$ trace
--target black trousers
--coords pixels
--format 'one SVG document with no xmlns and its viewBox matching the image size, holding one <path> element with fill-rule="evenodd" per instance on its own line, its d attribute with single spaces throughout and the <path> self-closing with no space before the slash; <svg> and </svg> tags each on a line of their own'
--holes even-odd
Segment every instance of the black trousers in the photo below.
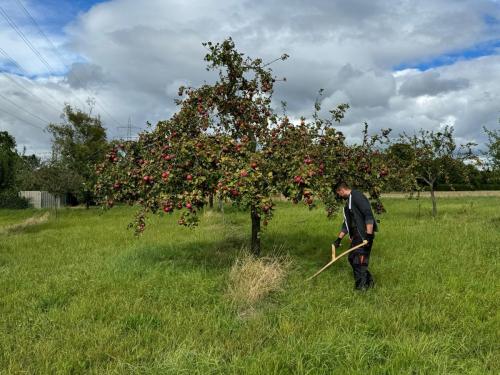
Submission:
<svg viewBox="0 0 500 375">
<path fill-rule="evenodd" d="M 373 286 L 374 282 L 373 278 L 368 269 L 369 262 L 371 249 L 371 245 L 367 245 L 349 253 L 348 258 L 350 264 L 353 270 L 353 274 L 355 283 L 355 289 L 359 290 L 368 288 Z M 351 240 L 351 248 L 359 244 L 363 241 L 360 236 L 354 236 Z"/>
</svg>

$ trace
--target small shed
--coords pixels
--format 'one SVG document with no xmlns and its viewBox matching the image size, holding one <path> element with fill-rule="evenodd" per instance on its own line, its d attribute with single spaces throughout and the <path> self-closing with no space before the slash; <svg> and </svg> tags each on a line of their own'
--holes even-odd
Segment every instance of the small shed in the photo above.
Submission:
<svg viewBox="0 0 500 375">
<path fill-rule="evenodd" d="M 61 207 L 61 199 L 46 191 L 20 191 L 19 196 L 23 197 L 29 200 L 31 204 L 32 204 L 34 208 L 57 208 Z"/>
</svg>

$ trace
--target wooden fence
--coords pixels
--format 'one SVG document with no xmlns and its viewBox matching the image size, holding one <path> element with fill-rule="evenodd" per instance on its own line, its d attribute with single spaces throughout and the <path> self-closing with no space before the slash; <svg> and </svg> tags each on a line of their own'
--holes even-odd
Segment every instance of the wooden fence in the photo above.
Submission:
<svg viewBox="0 0 500 375">
<path fill-rule="evenodd" d="M 53 195 L 45 191 L 20 191 L 19 196 L 26 198 L 30 201 L 34 208 L 57 208 L 61 207 L 61 201 L 60 197 L 56 197 Z"/>
</svg>

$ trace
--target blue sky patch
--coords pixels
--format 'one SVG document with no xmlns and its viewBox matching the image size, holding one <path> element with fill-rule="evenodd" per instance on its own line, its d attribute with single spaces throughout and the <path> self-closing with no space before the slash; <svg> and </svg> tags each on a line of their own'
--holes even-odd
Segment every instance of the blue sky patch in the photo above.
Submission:
<svg viewBox="0 0 500 375">
<path fill-rule="evenodd" d="M 43 20 L 33 14 L 45 32 L 52 34 L 60 34 L 63 32 L 63 28 L 77 17 L 79 13 L 87 12 L 91 7 L 99 3 L 105 2 L 108 0 L 73 0 L 69 1 L 53 0 L 45 0 L 42 2 L 29 2 L 23 1 L 24 5 L 29 9 L 35 9 L 37 14 L 43 14 Z"/>
<path fill-rule="evenodd" d="M 478 44 L 470 48 L 437 56 L 430 59 L 417 62 L 409 63 L 406 62 L 398 65 L 393 68 L 395 71 L 413 68 L 423 71 L 442 66 L 451 65 L 458 61 L 469 60 L 481 57 L 499 54 L 500 50 L 500 40 L 494 40 Z"/>
<path fill-rule="evenodd" d="M 95 5 L 99 3 L 103 3 L 109 0 L 73 0 L 69 1 L 53 0 L 36 1 L 32 0 L 21 0 L 21 3 L 52 42 L 54 42 L 54 38 L 61 37 L 64 39 L 64 27 L 75 20 L 79 14 L 86 12 Z M 60 69 L 56 68 L 49 72 L 32 74 L 28 73 L 22 71 L 5 56 L 0 53 L 0 71 L 25 76 L 31 79 L 52 76 L 64 76 L 67 72 L 67 67 Z M 24 33 L 31 39 L 33 35 L 40 37 L 38 32 L 35 26 L 19 4 L 14 4 L 9 10 L 9 14 Z M 60 65 L 56 55 L 51 51 L 43 53 L 44 57 L 48 60 L 51 65 L 56 66 Z M 78 62 L 86 62 L 82 56 L 73 56 L 65 59 L 67 64 Z"/>
<path fill-rule="evenodd" d="M 500 26 L 500 20 L 491 15 L 487 14 L 483 16 L 483 19 L 485 23 L 488 27 L 495 27 Z"/>
</svg>

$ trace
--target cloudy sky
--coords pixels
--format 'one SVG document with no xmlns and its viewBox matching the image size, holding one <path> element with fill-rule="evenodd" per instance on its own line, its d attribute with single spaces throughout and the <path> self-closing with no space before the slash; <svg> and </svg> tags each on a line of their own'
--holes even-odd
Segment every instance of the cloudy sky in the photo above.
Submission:
<svg viewBox="0 0 500 375">
<path fill-rule="evenodd" d="M 290 115 L 310 115 L 319 89 L 324 88 L 323 107 L 328 108 L 347 101 L 352 107 L 340 128 L 349 135 L 358 135 L 363 121 L 367 121 L 373 130 L 390 127 L 396 133 L 420 128 L 437 129 L 446 125 L 453 125 L 459 141 L 475 141 L 482 144 L 486 141 L 481 127 L 497 128 L 500 115 L 500 2 L 496 0 L 329 0 L 289 1 L 115 0 L 0 0 L 0 129 L 8 131 L 16 137 L 18 148 L 43 155 L 50 150 L 50 136 L 42 130 L 50 122 L 58 122 L 64 102 L 88 110 L 86 98 L 95 97 L 94 113 L 100 114 L 111 138 L 125 137 L 129 117 L 136 133 L 146 123 L 168 118 L 176 110 L 173 103 L 179 84 L 197 85 L 210 78 L 204 68 L 202 41 L 220 41 L 231 35 L 241 52 L 270 61 L 284 53 L 290 54 L 289 60 L 272 64 L 275 75 L 287 77 L 287 82 L 280 83 L 275 96 L 277 105 L 281 100 L 287 101 Z"/>
</svg>

